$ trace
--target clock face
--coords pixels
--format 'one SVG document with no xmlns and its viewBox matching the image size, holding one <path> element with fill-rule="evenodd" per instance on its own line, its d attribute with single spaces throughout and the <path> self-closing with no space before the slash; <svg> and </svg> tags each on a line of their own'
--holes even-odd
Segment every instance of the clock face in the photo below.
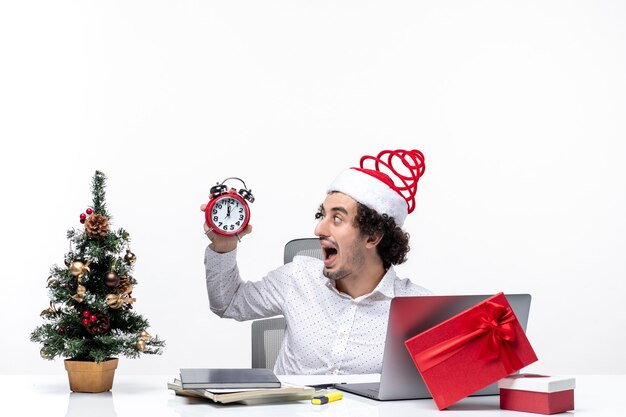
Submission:
<svg viewBox="0 0 626 417">
<path fill-rule="evenodd" d="M 215 198 L 207 208 L 206 215 L 208 225 L 218 234 L 227 235 L 234 235 L 238 233 L 247 226 L 249 219 L 249 213 L 247 204 L 237 196 L 227 194 Z"/>
</svg>

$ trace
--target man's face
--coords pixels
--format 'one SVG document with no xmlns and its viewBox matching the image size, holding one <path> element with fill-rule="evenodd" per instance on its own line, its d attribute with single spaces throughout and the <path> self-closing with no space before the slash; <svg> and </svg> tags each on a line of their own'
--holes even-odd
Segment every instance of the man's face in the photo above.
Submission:
<svg viewBox="0 0 626 417">
<path fill-rule="evenodd" d="M 326 277 L 333 280 L 338 280 L 358 274 L 364 263 L 366 237 L 362 236 L 354 221 L 357 210 L 357 204 L 355 200 L 342 193 L 335 192 L 327 195 L 316 216 L 319 222 L 315 229 L 315 235 L 319 236 L 324 256 L 324 267 L 323 272 Z"/>
</svg>

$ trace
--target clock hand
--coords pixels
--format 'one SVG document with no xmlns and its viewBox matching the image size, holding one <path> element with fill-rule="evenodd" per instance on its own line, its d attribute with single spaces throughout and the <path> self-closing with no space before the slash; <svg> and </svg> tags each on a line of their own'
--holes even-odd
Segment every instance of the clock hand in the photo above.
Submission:
<svg viewBox="0 0 626 417">
<path fill-rule="evenodd" d="M 230 217 L 231 210 L 231 206 L 229 202 L 227 208 L 227 217 Z"/>
</svg>

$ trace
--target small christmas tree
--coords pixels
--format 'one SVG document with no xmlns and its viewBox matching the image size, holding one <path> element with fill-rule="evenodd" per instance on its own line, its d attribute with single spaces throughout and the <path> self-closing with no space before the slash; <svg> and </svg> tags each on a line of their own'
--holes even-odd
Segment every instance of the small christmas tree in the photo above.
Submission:
<svg viewBox="0 0 626 417">
<path fill-rule="evenodd" d="M 40 353 L 44 359 L 51 360 L 58 356 L 84 361 L 103 362 L 112 357 L 121 355 L 135 359 L 141 354 L 161 354 L 164 341 L 150 335 L 146 330 L 149 326 L 148 321 L 133 310 L 133 303 L 137 300 L 131 295 L 136 282 L 131 274 L 136 258 L 129 248 L 129 234 L 123 229 L 111 230 L 111 218 L 107 212 L 105 202 L 105 175 L 97 170 L 92 181 L 93 206 L 80 215 L 80 221 L 84 226 L 84 230 L 70 229 L 67 234 L 71 249 L 65 256 L 65 267 L 54 265 L 47 281 L 50 297 L 50 306 L 40 313 L 46 323 L 35 328 L 31 335 L 31 341 L 43 344 Z"/>
</svg>

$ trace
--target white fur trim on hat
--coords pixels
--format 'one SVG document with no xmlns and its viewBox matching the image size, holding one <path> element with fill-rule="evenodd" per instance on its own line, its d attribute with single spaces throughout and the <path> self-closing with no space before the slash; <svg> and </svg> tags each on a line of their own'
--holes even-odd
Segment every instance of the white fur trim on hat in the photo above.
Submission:
<svg viewBox="0 0 626 417">
<path fill-rule="evenodd" d="M 367 207 L 376 211 L 380 214 L 386 214 L 390 217 L 394 218 L 397 226 L 401 227 L 408 213 L 408 206 L 406 200 L 399 194 L 382 181 L 375 177 L 364 172 L 354 169 L 347 169 L 339 174 L 327 188 L 327 193 L 335 191 L 340 192 L 349 196 Z"/>
</svg>

